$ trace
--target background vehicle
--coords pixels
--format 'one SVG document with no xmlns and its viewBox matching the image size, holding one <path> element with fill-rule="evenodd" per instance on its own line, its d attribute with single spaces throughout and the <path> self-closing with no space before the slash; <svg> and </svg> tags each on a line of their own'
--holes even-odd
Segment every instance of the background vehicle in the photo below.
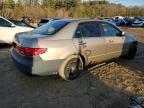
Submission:
<svg viewBox="0 0 144 108">
<path fill-rule="evenodd" d="M 124 18 L 125 24 L 127 26 L 131 26 L 134 21 L 134 19 L 130 18 Z"/>
<path fill-rule="evenodd" d="M 133 27 L 144 27 L 144 19 L 136 19 L 132 24 Z"/>
<path fill-rule="evenodd" d="M 2 17 L 0 17 L 0 36 L 1 34 L 0 39 L 0 43 L 4 44 L 2 43 L 11 44 L 16 33 L 29 31 L 33 30 L 33 28 L 27 27 L 18 26 L 13 23 L 10 21 Z"/>
<path fill-rule="evenodd" d="M 8 21 L 10 21 L 16 25 L 16 26 L 20 26 L 25 27 L 36 28 L 34 27 L 30 24 L 27 22 L 23 20 L 15 20 L 11 19 Z"/>
<path fill-rule="evenodd" d="M 38 24 L 37 23 L 38 27 L 43 25 L 44 24 L 54 20 L 59 20 L 61 18 L 44 18 L 43 20 L 42 18 Z"/>
<path fill-rule="evenodd" d="M 115 20 L 120 19 L 124 19 L 124 17 L 122 16 L 115 16 L 114 18 Z"/>
<path fill-rule="evenodd" d="M 122 26 L 126 25 L 126 23 L 124 19 L 116 19 L 114 20 L 117 26 Z"/>
<path fill-rule="evenodd" d="M 14 47 L 11 51 L 11 55 L 14 62 L 19 69 L 27 74 L 44 75 L 59 74 L 62 78 L 66 80 L 70 80 L 74 79 L 79 76 L 80 72 L 83 70 L 86 65 L 98 63 L 117 58 L 123 55 L 130 59 L 134 58 L 137 50 L 137 42 L 134 36 L 127 35 L 115 26 L 109 23 L 100 20 L 88 19 L 64 19 L 60 20 L 53 21 L 42 26 L 36 29 L 30 33 L 24 33 L 16 34 L 14 43 L 13 44 Z"/>
<path fill-rule="evenodd" d="M 114 19 L 110 18 L 104 18 L 103 20 L 113 24 L 116 25 L 116 21 L 115 23 Z"/>
</svg>

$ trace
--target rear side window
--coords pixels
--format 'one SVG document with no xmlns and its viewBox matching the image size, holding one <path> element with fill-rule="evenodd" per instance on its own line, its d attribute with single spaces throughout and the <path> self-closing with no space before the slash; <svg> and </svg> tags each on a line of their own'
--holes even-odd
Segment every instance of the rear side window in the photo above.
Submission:
<svg viewBox="0 0 144 108">
<path fill-rule="evenodd" d="M 0 26 L 3 27 L 9 27 L 11 24 L 7 21 L 1 18 L 0 19 Z"/>
<path fill-rule="evenodd" d="M 90 22 L 88 23 L 84 23 L 79 25 L 80 27 L 81 33 L 83 37 L 97 37 L 101 36 L 101 31 L 98 25 L 94 22 Z"/>
<path fill-rule="evenodd" d="M 118 36 L 120 34 L 120 30 L 119 30 L 110 24 L 106 23 L 100 23 L 103 29 L 105 36 Z"/>
<path fill-rule="evenodd" d="M 58 20 L 60 21 L 52 21 L 41 26 L 34 30 L 33 33 L 35 33 L 45 35 L 51 35 L 57 32 L 65 26 L 71 22 L 67 21 L 62 21 Z"/>
</svg>

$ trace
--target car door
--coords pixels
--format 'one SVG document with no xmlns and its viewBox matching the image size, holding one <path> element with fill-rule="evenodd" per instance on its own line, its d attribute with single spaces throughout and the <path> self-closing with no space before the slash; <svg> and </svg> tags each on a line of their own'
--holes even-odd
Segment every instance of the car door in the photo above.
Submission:
<svg viewBox="0 0 144 108">
<path fill-rule="evenodd" d="M 15 28 L 11 26 L 12 24 L 11 23 L 7 21 L 2 18 L 0 18 L 0 43 L 11 43 L 13 38 L 15 34 L 15 30 L 12 28 Z"/>
<path fill-rule="evenodd" d="M 84 23 L 80 23 L 76 32 L 76 38 L 74 40 L 76 44 L 77 42 L 77 48 L 78 48 L 80 53 L 84 53 L 84 54 L 87 58 L 89 64 L 97 62 L 97 63 L 100 62 L 104 61 L 106 58 L 106 43 L 105 39 L 101 36 L 101 31 L 99 25 L 95 22 L 86 22 Z"/>
<path fill-rule="evenodd" d="M 110 59 L 118 57 L 124 52 L 125 48 L 124 46 L 125 42 L 125 36 L 122 36 L 122 32 L 116 27 L 113 25 L 109 23 L 104 22 L 100 22 L 100 24 L 103 30 L 105 39 L 107 44 L 107 53 L 108 59 Z"/>
</svg>

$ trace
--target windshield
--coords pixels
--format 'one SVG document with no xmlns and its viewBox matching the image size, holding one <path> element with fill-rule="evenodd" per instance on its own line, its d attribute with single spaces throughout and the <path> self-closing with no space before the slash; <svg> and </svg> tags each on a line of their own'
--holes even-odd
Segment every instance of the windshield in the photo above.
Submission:
<svg viewBox="0 0 144 108">
<path fill-rule="evenodd" d="M 69 23 L 71 22 L 67 21 L 62 21 L 58 20 L 60 21 L 52 21 L 41 26 L 34 30 L 33 33 L 41 34 L 46 35 L 51 35 L 57 32 Z"/>
</svg>

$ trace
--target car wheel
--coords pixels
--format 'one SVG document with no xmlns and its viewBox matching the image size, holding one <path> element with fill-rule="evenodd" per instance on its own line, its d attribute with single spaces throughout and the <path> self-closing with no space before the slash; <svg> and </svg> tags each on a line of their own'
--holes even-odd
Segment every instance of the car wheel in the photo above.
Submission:
<svg viewBox="0 0 144 108">
<path fill-rule="evenodd" d="M 130 48 L 127 55 L 126 56 L 127 59 L 133 59 L 135 57 L 137 50 L 137 44 L 133 43 Z"/>
<path fill-rule="evenodd" d="M 76 56 L 78 55 L 74 55 L 64 61 L 59 70 L 59 75 L 65 80 L 73 80 L 77 78 L 80 74 L 83 69 L 83 62 L 81 58 L 82 57 Z"/>
</svg>

